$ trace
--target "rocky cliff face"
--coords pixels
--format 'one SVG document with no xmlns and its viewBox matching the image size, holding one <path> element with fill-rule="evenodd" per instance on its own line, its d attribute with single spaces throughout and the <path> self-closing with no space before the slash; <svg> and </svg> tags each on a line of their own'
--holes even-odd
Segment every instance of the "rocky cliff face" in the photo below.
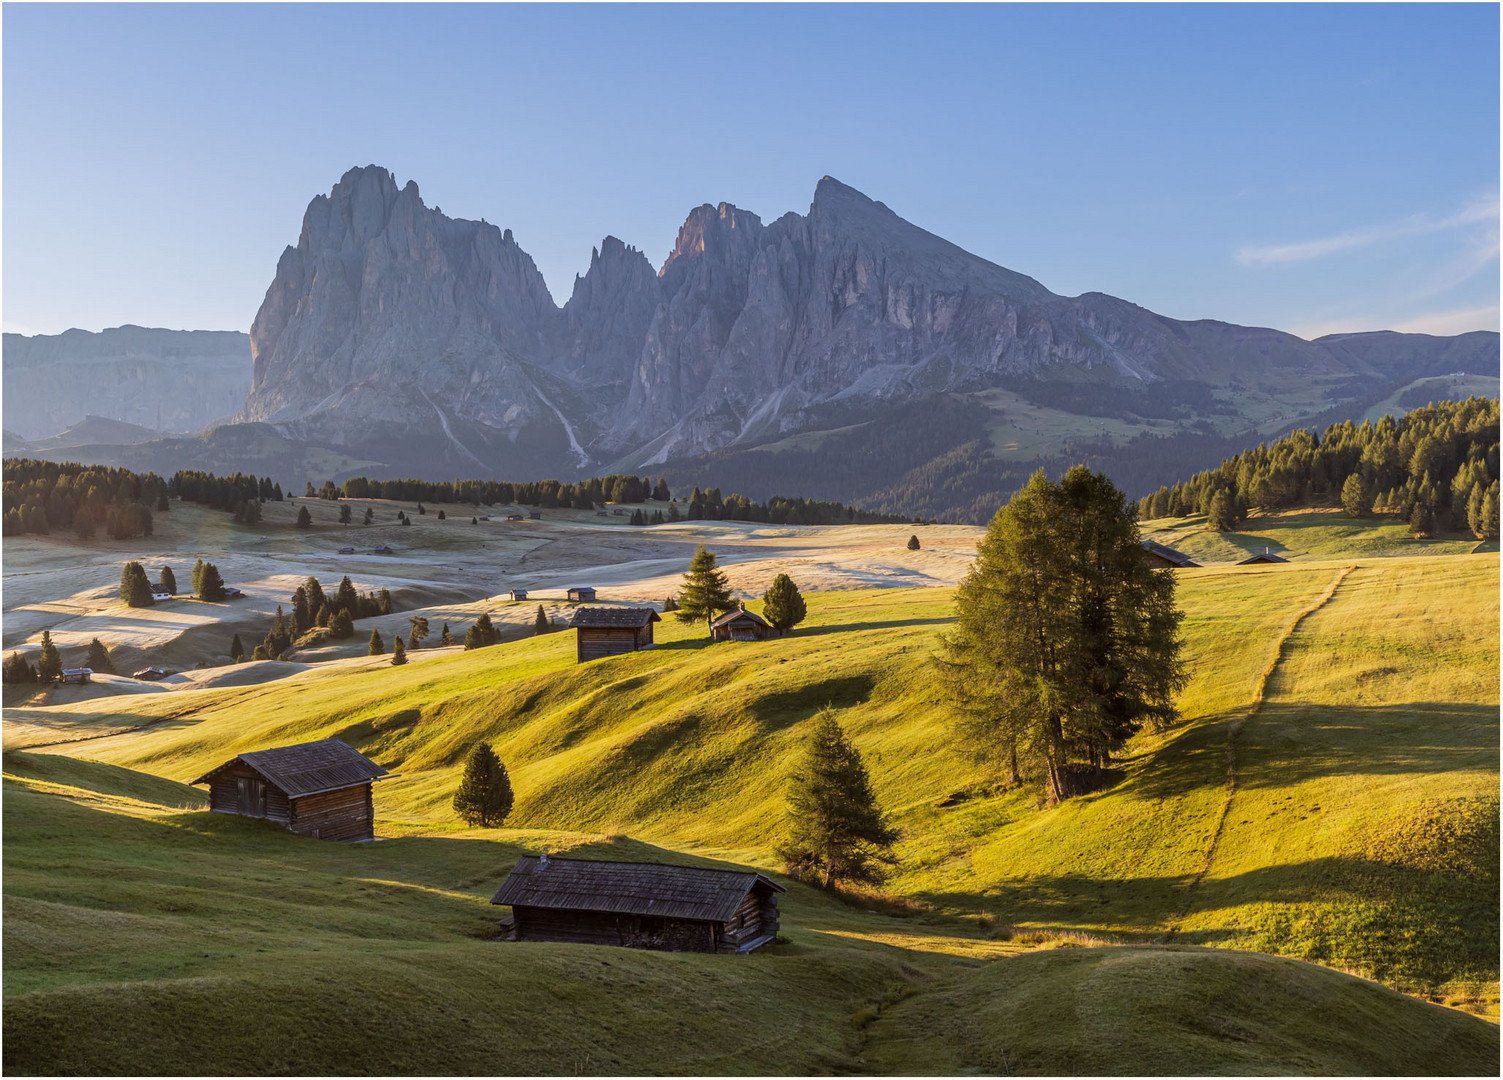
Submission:
<svg viewBox="0 0 1503 1080">
<path fill-rule="evenodd" d="M 1175 379 L 1225 387 L 1289 379 L 1396 378 L 1446 351 L 1412 335 L 1354 335 L 1312 343 L 1275 331 L 1211 322 L 1179 323 L 1102 293 L 1062 298 L 1028 277 L 985 261 L 903 220 L 882 204 L 827 176 L 818 184 L 808 214 L 789 213 L 770 223 L 726 203 L 692 210 L 661 270 L 613 236 L 605 239 L 562 310 L 555 305 L 534 265 L 507 232 L 482 222 L 453 220 L 424 205 L 413 182 L 399 189 L 389 172 L 373 167 L 352 170 L 308 208 L 297 245 L 286 250 L 250 333 L 255 375 L 242 418 L 269 421 L 293 436 L 351 447 L 385 439 L 428 445 L 446 461 L 522 475 L 528 469 L 559 472 L 611 464 L 636 468 L 728 447 L 751 446 L 807 427 L 822 408 L 897 405 L 945 392 L 970 392 L 1033 378 L 1088 380 L 1140 388 Z M 1454 354 L 1497 353 L 1497 335 L 1486 335 Z"/>
<path fill-rule="evenodd" d="M 3 335 L 4 428 L 29 440 L 47 439 L 91 415 L 129 423 L 160 432 L 190 432 L 234 414 L 243 404 L 250 385 L 250 342 L 244 333 L 229 331 L 176 331 L 128 325 L 95 333 L 74 329 L 59 335 Z"/>
</svg>

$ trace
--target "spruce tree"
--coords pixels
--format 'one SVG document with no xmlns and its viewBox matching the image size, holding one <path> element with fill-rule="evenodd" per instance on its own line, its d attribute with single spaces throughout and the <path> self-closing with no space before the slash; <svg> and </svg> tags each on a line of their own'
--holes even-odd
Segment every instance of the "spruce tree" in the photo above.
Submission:
<svg viewBox="0 0 1503 1080">
<path fill-rule="evenodd" d="M 205 564 L 202 558 L 198 557 L 195 561 L 191 574 L 191 581 L 192 591 L 195 595 L 199 593 L 203 569 Z"/>
<path fill-rule="evenodd" d="M 347 525 L 352 522 L 352 509 L 348 503 L 342 503 L 340 508 L 338 520 L 342 524 Z"/>
<path fill-rule="evenodd" d="M 373 627 L 369 641 L 368 656 L 379 656 L 385 654 L 385 645 L 378 628 Z"/>
<path fill-rule="evenodd" d="M 374 519 L 374 515 L 373 508 L 367 506 L 364 512 L 362 520 L 362 525 L 371 525 Z"/>
<path fill-rule="evenodd" d="M 676 599 L 673 595 L 669 595 L 664 601 L 663 612 L 666 613 L 678 611 L 679 607 Z"/>
<path fill-rule="evenodd" d="M 441 627 L 440 646 L 450 646 L 454 644 L 450 629 L 445 621 Z"/>
<path fill-rule="evenodd" d="M 497 634 L 488 613 L 483 613 L 476 623 L 472 625 L 466 633 L 464 641 L 464 649 L 469 650 L 487 646 L 494 644 L 497 639 Z"/>
<path fill-rule="evenodd" d="M 200 600 L 211 602 L 218 602 L 225 600 L 225 589 L 223 581 L 217 566 L 212 563 L 204 562 L 196 594 Z"/>
<path fill-rule="evenodd" d="M 139 562 L 130 561 L 123 567 L 120 586 L 120 597 L 129 607 L 147 607 L 153 604 L 151 585 L 144 570 Z"/>
<path fill-rule="evenodd" d="M 862 757 L 845 735 L 832 708 L 817 714 L 801 765 L 791 779 L 788 792 L 788 835 L 777 851 L 791 874 L 818 883 L 827 889 L 842 881 L 878 884 L 886 878 L 887 867 L 896 862 L 891 850 L 898 837 L 878 807 Z"/>
<path fill-rule="evenodd" d="M 392 666 L 399 666 L 407 664 L 406 653 L 400 634 L 393 639 L 393 648 L 391 662 Z"/>
<path fill-rule="evenodd" d="M 906 546 L 908 551 L 917 551 L 921 549 L 921 545 L 918 537 L 915 534 L 910 536 Z"/>
<path fill-rule="evenodd" d="M 697 549 L 685 574 L 679 596 L 677 617 L 684 622 L 704 621 L 736 607 L 735 601 L 730 597 L 726 575 L 716 567 L 716 557 L 701 544 Z"/>
<path fill-rule="evenodd" d="M 484 742 L 475 744 L 467 755 L 460 785 L 453 799 L 453 808 L 460 818 L 471 825 L 489 827 L 501 826 L 513 807 L 513 795 L 506 769 L 490 746 Z"/>
<path fill-rule="evenodd" d="M 415 650 L 419 648 L 421 643 L 429 634 L 429 624 L 426 617 L 414 616 L 409 619 L 410 630 L 407 643 L 408 650 Z"/>
<path fill-rule="evenodd" d="M 230 655 L 233 662 L 238 664 L 244 661 L 245 657 L 245 652 L 239 635 L 236 632 L 233 636 L 230 648 Z"/>
<path fill-rule="evenodd" d="M 168 592 L 175 595 L 178 591 L 178 588 L 174 573 L 169 566 L 162 566 L 160 573 L 160 582 L 163 588 Z"/>
<path fill-rule="evenodd" d="M 1424 501 L 1420 501 L 1415 504 L 1409 520 L 1411 535 L 1415 538 L 1429 538 L 1434 530 L 1434 517 L 1429 507 Z"/>
<path fill-rule="evenodd" d="M 539 636 L 549 633 L 551 629 L 550 621 L 543 606 L 539 603 L 534 623 L 534 630 L 535 636 Z"/>
<path fill-rule="evenodd" d="M 1228 489 L 1222 488 L 1212 497 L 1208 510 L 1208 523 L 1211 529 L 1224 532 L 1234 530 L 1238 521 L 1234 499 Z"/>
<path fill-rule="evenodd" d="M 311 515 L 306 506 L 300 506 L 296 518 L 296 526 L 301 529 L 307 529 L 311 527 L 312 521 Z"/>
<path fill-rule="evenodd" d="M 51 640 L 50 631 L 44 630 L 41 636 L 41 646 L 39 658 L 36 667 L 38 681 L 44 683 L 53 683 L 59 681 L 62 675 L 62 664 L 59 652 L 55 645 Z"/>
<path fill-rule="evenodd" d="M 354 629 L 352 620 L 347 610 L 341 608 L 330 621 L 328 629 L 331 637 L 341 640 L 346 639 L 354 635 Z"/>
<path fill-rule="evenodd" d="M 806 605 L 797 586 L 787 574 L 779 573 L 770 586 L 763 598 L 763 617 L 782 635 L 806 617 Z"/>
<path fill-rule="evenodd" d="M 111 674 L 115 674 L 116 670 L 107 648 L 101 640 L 96 637 L 92 639 L 88 648 L 86 666 L 95 672 Z"/>
<path fill-rule="evenodd" d="M 10 685 L 19 685 L 26 684 L 36 681 L 36 673 L 24 655 L 18 652 L 12 652 L 0 671 L 0 681 Z"/>
<path fill-rule="evenodd" d="M 1373 497 L 1361 473 L 1353 472 L 1344 483 L 1341 494 L 1342 507 L 1347 515 L 1354 518 L 1365 517 L 1372 503 Z"/>
</svg>

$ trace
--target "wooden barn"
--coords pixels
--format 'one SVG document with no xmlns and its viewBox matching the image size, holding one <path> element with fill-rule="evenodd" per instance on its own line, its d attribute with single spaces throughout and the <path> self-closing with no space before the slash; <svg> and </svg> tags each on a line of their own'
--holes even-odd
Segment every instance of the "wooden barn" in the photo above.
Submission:
<svg viewBox="0 0 1503 1080">
<path fill-rule="evenodd" d="M 524 589 L 514 589 L 509 592 L 510 599 L 514 601 L 526 601 L 528 598 L 528 591 Z"/>
<path fill-rule="evenodd" d="M 653 644 L 653 623 L 661 621 L 657 612 L 651 607 L 584 607 L 575 611 L 569 626 L 577 630 L 577 662 L 581 663 L 610 656 L 633 652 Z"/>
<path fill-rule="evenodd" d="M 512 940 L 600 944 L 683 952 L 748 953 L 774 940 L 779 928 L 777 895 L 785 889 L 757 872 L 646 864 L 581 860 L 529 855 L 521 857 L 491 902 L 512 907 Z"/>
<path fill-rule="evenodd" d="M 723 614 L 709 623 L 712 640 L 717 642 L 728 641 L 748 641 L 765 640 L 774 634 L 774 628 L 760 616 L 747 610 L 743 607 Z"/>
<path fill-rule="evenodd" d="M 1273 553 L 1266 547 L 1264 552 L 1256 554 L 1237 563 L 1240 566 L 1260 564 L 1288 563 L 1287 559 Z"/>
<path fill-rule="evenodd" d="M 285 824 L 289 830 L 325 840 L 354 841 L 373 839 L 372 782 L 389 775 L 387 771 L 338 739 L 329 739 L 245 753 L 222 764 L 191 783 L 209 785 L 210 811 L 263 818 Z"/>
<path fill-rule="evenodd" d="M 592 602 L 596 600 L 596 590 L 592 587 L 572 587 L 567 590 L 566 598 L 568 602 Z"/>
<path fill-rule="evenodd" d="M 1199 567 L 1200 564 L 1192 560 L 1181 552 L 1151 540 L 1144 539 L 1141 543 L 1151 565 L 1156 568 L 1171 568 L 1169 569 Z"/>
<path fill-rule="evenodd" d="M 91 680 L 93 673 L 92 669 L 87 667 L 62 669 L 62 680 L 64 684 L 73 684 L 77 685 L 88 684 Z"/>
</svg>

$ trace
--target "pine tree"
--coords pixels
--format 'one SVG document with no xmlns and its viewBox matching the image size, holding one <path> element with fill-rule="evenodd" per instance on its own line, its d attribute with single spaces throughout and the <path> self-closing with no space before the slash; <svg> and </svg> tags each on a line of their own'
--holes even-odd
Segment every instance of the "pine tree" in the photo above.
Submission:
<svg viewBox="0 0 1503 1080">
<path fill-rule="evenodd" d="M 204 562 L 197 590 L 198 598 L 204 601 L 217 602 L 225 600 L 225 589 L 222 577 L 216 565 L 212 563 Z"/>
<path fill-rule="evenodd" d="M 408 650 L 417 650 L 421 643 L 429 635 L 429 624 L 426 617 L 414 616 L 409 619 L 410 630 L 407 643 Z"/>
<path fill-rule="evenodd" d="M 234 663 L 238 664 L 244 661 L 245 657 L 245 650 L 237 632 L 232 639 L 229 655 Z"/>
<path fill-rule="evenodd" d="M 364 525 L 368 525 L 372 524 L 374 517 L 373 508 L 367 506 L 364 512 L 362 523 Z"/>
<path fill-rule="evenodd" d="M 95 534 L 94 516 L 86 504 L 78 508 L 73 519 L 73 526 L 76 536 L 82 540 L 92 539 Z"/>
<path fill-rule="evenodd" d="M 1434 517 L 1429 507 L 1424 501 L 1420 501 L 1415 504 L 1409 520 L 1411 535 L 1415 538 L 1428 538 L 1432 535 L 1434 528 Z"/>
<path fill-rule="evenodd" d="M 92 671 L 100 673 L 115 674 L 116 670 L 107 648 L 101 640 L 93 637 L 88 648 L 86 664 Z"/>
<path fill-rule="evenodd" d="M 18 652 L 12 652 L 0 671 L 0 681 L 10 685 L 20 685 L 35 682 L 37 677 L 36 671 L 32 667 L 24 655 Z"/>
<path fill-rule="evenodd" d="M 539 636 L 549 633 L 551 629 L 550 621 L 543 606 L 539 603 L 534 623 L 534 630 L 535 636 Z"/>
<path fill-rule="evenodd" d="M 797 586 L 787 574 L 780 573 L 770 585 L 763 599 L 763 617 L 783 635 L 806 617 L 806 605 Z"/>
<path fill-rule="evenodd" d="M 1353 472 L 1344 483 L 1341 494 L 1342 507 L 1347 515 L 1354 518 L 1364 517 L 1372 503 L 1373 497 L 1364 478 L 1360 472 Z"/>
<path fill-rule="evenodd" d="M 817 882 L 827 889 L 842 881 L 878 884 L 886 878 L 887 867 L 896 862 L 891 850 L 898 837 L 878 807 L 862 757 L 844 734 L 833 710 L 826 708 L 817 715 L 801 766 L 791 779 L 788 794 L 788 835 L 778 852 L 792 875 Z"/>
<path fill-rule="evenodd" d="M 296 526 L 301 529 L 307 529 L 311 527 L 312 521 L 311 515 L 306 506 L 300 506 L 296 518 Z"/>
<path fill-rule="evenodd" d="M 1224 532 L 1234 530 L 1237 524 L 1237 514 L 1234 500 L 1228 489 L 1222 488 L 1215 493 L 1210 502 L 1208 510 L 1208 523 L 1211 529 Z"/>
<path fill-rule="evenodd" d="M 497 639 L 497 634 L 488 613 L 483 613 L 476 623 L 472 625 L 466 633 L 464 641 L 464 649 L 469 650 L 487 646 L 494 644 Z"/>
<path fill-rule="evenodd" d="M 369 641 L 368 656 L 379 656 L 385 654 L 385 645 L 378 628 L 373 627 Z"/>
<path fill-rule="evenodd" d="M 129 606 L 135 608 L 152 606 L 153 602 L 151 585 L 144 570 L 139 562 L 130 561 L 123 567 L 120 586 L 120 598 Z"/>
<path fill-rule="evenodd" d="M 442 509 L 440 509 L 437 514 L 437 519 L 443 521 L 441 520 L 446 520 L 446 512 Z"/>
<path fill-rule="evenodd" d="M 191 580 L 192 592 L 196 595 L 200 592 L 202 574 L 205 563 L 201 557 L 196 559 L 191 575 Z"/>
<path fill-rule="evenodd" d="M 417 512 L 421 515 L 426 515 L 426 510 L 424 505 L 420 502 L 417 507 Z"/>
<path fill-rule="evenodd" d="M 730 595 L 725 574 L 717 568 L 715 556 L 700 544 L 692 558 L 688 571 L 684 574 L 677 615 L 680 621 L 687 622 L 705 621 L 737 606 Z"/>
<path fill-rule="evenodd" d="M 393 639 L 393 648 L 391 662 L 392 666 L 399 666 L 407 664 L 406 653 L 400 634 Z"/>
<path fill-rule="evenodd" d="M 908 551 L 917 551 L 921 549 L 921 545 L 918 537 L 915 534 L 910 536 L 906 546 Z"/>
<path fill-rule="evenodd" d="M 441 634 L 439 643 L 441 647 L 450 646 L 454 643 L 447 621 L 442 624 Z"/>
<path fill-rule="evenodd" d="M 669 595 L 664 601 L 663 612 L 666 613 L 678 611 L 679 607 L 676 599 L 673 595 Z"/>
<path fill-rule="evenodd" d="M 353 623 L 349 613 L 346 609 L 341 608 L 331 619 L 328 627 L 330 636 L 340 640 L 346 639 L 354 635 Z"/>
<path fill-rule="evenodd" d="M 62 664 L 59 652 L 55 645 L 51 640 L 50 631 L 44 630 L 41 636 L 41 646 L 39 658 L 36 666 L 37 680 L 43 683 L 53 683 L 59 681 L 62 675 Z"/>
<path fill-rule="evenodd" d="M 174 573 L 169 566 L 162 566 L 160 573 L 160 583 L 167 592 L 174 595 L 178 593 L 178 588 Z"/>
<path fill-rule="evenodd" d="M 347 525 L 352 522 L 352 509 L 348 503 L 342 503 L 340 508 L 338 520 L 342 524 Z"/>
<path fill-rule="evenodd" d="M 485 743 L 476 743 L 467 755 L 460 785 L 453 799 L 453 808 L 460 818 L 472 826 L 500 827 L 513 807 L 513 795 L 506 769 L 490 746 Z"/>
</svg>

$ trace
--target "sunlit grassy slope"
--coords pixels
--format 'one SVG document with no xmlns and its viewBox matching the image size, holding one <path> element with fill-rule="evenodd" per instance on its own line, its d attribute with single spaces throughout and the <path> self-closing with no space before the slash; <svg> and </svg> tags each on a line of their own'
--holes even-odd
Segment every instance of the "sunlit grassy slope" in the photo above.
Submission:
<svg viewBox="0 0 1503 1080">
<path fill-rule="evenodd" d="M 1271 512 L 1255 512 L 1234 531 L 1223 533 L 1210 529 L 1205 515 L 1144 521 L 1142 535 L 1173 547 L 1203 563 L 1234 563 L 1266 550 L 1287 559 L 1430 557 L 1469 553 L 1479 548 L 1479 542 L 1461 532 L 1434 539 L 1412 538 L 1408 524 L 1390 513 L 1353 520 L 1335 505 Z"/>
<path fill-rule="evenodd" d="M 995 1050 L 1023 1071 L 1496 1071 L 1497 1029 L 1332 973 L 1229 952 L 1177 951 L 1180 945 L 1231 945 L 1316 960 L 1436 997 L 1496 1008 L 1498 900 L 1498 558 L 1491 555 L 1202 569 L 1179 574 L 1191 677 L 1177 728 L 1139 737 L 1103 792 L 1043 810 L 1029 792 L 1001 791 L 954 743 L 928 661 L 950 610 L 942 589 L 813 595 L 809 623 L 784 640 L 709 647 L 699 627 L 666 622 L 652 651 L 577 667 L 568 633 L 376 672 L 312 673 L 266 687 L 119 698 L 50 711 L 86 732 L 145 725 L 107 738 L 6 755 L 6 1068 L 52 1060 L 101 1069 L 113 1020 L 147 1024 L 132 1071 L 163 1069 L 173 1053 L 204 1053 L 234 1071 L 344 1071 L 328 1055 L 352 1053 L 350 1071 L 802 1071 L 861 1067 L 915 1071 L 925 1042 L 955 1068 L 993 1068 Z M 722 959 L 492 944 L 488 897 L 519 850 L 541 846 L 664 858 L 707 856 L 772 868 L 785 787 L 808 718 L 833 704 L 870 765 L 878 795 L 904 833 L 901 867 L 888 890 L 934 909 L 917 920 L 871 915 L 795 885 L 784 908 L 790 944 L 731 968 Z M 401 775 L 376 787 L 381 843 L 323 846 L 269 826 L 183 810 L 201 796 L 179 784 L 239 751 L 337 734 Z M 518 790 L 512 830 L 463 830 L 447 807 L 464 751 L 479 737 L 495 742 Z M 1061 1045 L 1048 1057 L 1050 1011 L 1022 1029 L 1009 1010 L 1036 990 L 1070 988 L 1104 1038 L 1154 1040 L 1161 1055 L 1110 1062 Z M 1187 955 L 1181 982 L 1257 1021 L 1184 1035 L 1194 1016 L 1166 998 L 1159 1028 L 1109 1004 L 1143 992 Z M 308 1063 L 268 1057 L 255 1025 L 293 1025 L 302 995 L 333 997 L 360 1037 L 304 1032 Z M 1132 951 L 1058 950 L 974 969 L 981 961 L 1073 934 L 1134 943 Z M 993 1032 L 971 1057 L 946 1042 L 940 996 Z M 1350 1004 L 1351 1023 L 1312 1044 L 1307 995 Z M 1386 1034 L 1414 1030 L 1455 1058 L 1385 1056 Z M 1297 970 L 1282 1017 L 1264 988 Z M 181 1030 L 183 1016 L 215 1016 L 216 1051 L 208 1032 Z"/>
</svg>

